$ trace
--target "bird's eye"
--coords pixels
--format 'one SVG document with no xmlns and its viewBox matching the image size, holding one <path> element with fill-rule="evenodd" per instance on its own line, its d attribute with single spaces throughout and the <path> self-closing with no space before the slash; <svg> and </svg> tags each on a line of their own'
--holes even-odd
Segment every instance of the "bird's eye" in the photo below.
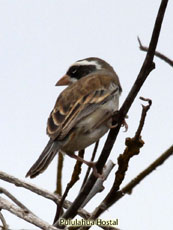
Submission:
<svg viewBox="0 0 173 230">
<path fill-rule="evenodd" d="M 87 75 L 91 73 L 96 70 L 96 66 L 94 65 L 78 65 L 74 66 L 71 66 L 67 72 L 67 75 L 71 77 L 72 78 L 78 79 L 82 78 L 82 77 Z"/>
<path fill-rule="evenodd" d="M 73 74 L 75 74 L 77 70 L 78 69 L 74 69 L 70 72 Z"/>
<path fill-rule="evenodd" d="M 75 77 L 76 73 L 77 75 L 78 70 L 78 66 L 72 66 L 67 72 L 68 75 L 72 77 Z"/>
</svg>

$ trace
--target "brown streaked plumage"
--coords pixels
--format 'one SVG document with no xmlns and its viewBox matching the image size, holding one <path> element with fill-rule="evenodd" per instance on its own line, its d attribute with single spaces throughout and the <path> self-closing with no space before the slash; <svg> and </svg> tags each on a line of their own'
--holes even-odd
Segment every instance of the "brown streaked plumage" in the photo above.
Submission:
<svg viewBox="0 0 173 230">
<path fill-rule="evenodd" d="M 67 127 L 69 132 L 68 124 L 75 118 L 75 122 L 73 122 L 73 127 L 77 121 L 78 123 L 82 118 L 86 116 L 84 112 L 80 115 L 79 114 L 80 111 L 86 111 L 86 108 L 90 107 L 94 104 L 98 105 L 92 108 L 92 112 L 97 109 L 98 106 L 109 96 L 111 92 L 109 90 L 110 81 L 116 85 L 117 85 L 116 78 L 105 74 L 100 74 L 92 75 L 84 77 L 79 80 L 67 88 L 61 93 L 56 102 L 55 106 L 48 119 L 47 130 L 47 134 L 53 139 L 59 137 L 59 134 L 62 138 L 64 137 L 63 132 L 67 133 L 66 131 Z M 54 125 L 52 127 L 52 120 Z M 85 82 L 85 84 L 82 83 Z"/>
<path fill-rule="evenodd" d="M 74 151 L 80 150 L 85 148 L 96 141 L 108 131 L 112 120 L 111 116 L 118 108 L 118 102 L 119 96 L 122 90 L 119 81 L 118 77 L 111 66 L 103 60 L 96 58 L 89 58 L 78 61 L 71 66 L 67 72 L 64 78 L 60 79 L 57 85 L 69 84 L 69 86 L 60 94 L 48 119 L 47 126 L 47 133 L 50 138 L 50 140 L 39 158 L 28 172 L 26 176 L 34 177 L 44 171 L 52 160 L 58 151 L 61 150 L 70 156 L 87 163 L 74 154 Z"/>
</svg>

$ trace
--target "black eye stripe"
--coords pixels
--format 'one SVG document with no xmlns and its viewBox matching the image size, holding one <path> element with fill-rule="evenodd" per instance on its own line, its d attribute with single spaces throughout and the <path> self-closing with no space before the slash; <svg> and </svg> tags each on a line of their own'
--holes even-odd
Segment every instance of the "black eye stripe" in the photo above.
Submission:
<svg viewBox="0 0 173 230">
<path fill-rule="evenodd" d="M 67 74 L 72 74 L 76 72 L 78 68 L 78 66 L 73 66 L 68 70 Z"/>
<path fill-rule="evenodd" d="M 71 68 L 67 71 L 67 75 L 68 75 L 73 78 L 79 79 L 83 77 L 96 70 L 96 66 L 94 65 L 78 65 L 74 66 L 70 67 Z"/>
<path fill-rule="evenodd" d="M 74 74 L 77 70 L 78 69 L 75 69 L 71 72 Z"/>
</svg>

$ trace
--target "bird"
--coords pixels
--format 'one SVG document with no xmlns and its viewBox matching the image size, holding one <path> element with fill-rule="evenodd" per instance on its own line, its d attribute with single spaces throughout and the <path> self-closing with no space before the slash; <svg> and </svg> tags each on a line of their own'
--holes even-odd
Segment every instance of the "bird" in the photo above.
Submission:
<svg viewBox="0 0 173 230">
<path fill-rule="evenodd" d="M 118 111 L 119 105 L 119 96 L 121 95 L 122 89 L 118 76 L 111 65 L 102 59 L 95 57 L 91 57 L 83 59 L 77 61 L 70 66 L 64 76 L 57 81 L 56 86 L 67 86 L 60 94 L 57 99 L 54 107 L 50 114 L 47 123 L 47 134 L 50 138 L 46 146 L 40 156 L 26 174 L 26 177 L 34 178 L 45 171 L 55 156 L 60 151 L 68 155 L 73 158 L 86 164 L 94 169 L 93 162 L 87 161 L 75 154 L 76 151 L 79 151 L 84 149 L 100 139 L 112 127 L 112 117 L 114 113 Z"/>
</svg>

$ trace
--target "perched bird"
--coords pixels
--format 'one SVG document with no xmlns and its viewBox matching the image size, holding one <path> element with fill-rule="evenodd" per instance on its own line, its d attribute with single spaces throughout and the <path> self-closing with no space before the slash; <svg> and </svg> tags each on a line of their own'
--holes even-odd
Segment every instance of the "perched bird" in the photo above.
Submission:
<svg viewBox="0 0 173 230">
<path fill-rule="evenodd" d="M 73 153 L 83 149 L 100 139 L 111 127 L 112 123 L 112 117 L 114 112 L 118 110 L 119 103 L 119 99 L 122 89 L 117 75 L 112 67 L 108 63 L 101 59 L 92 57 L 75 62 L 73 65 L 71 65 L 65 75 L 57 82 L 56 86 L 69 85 L 59 96 L 51 113 L 48 119 L 47 126 L 47 133 L 50 138 L 48 143 L 38 159 L 26 174 L 26 177 L 34 178 L 45 170 L 53 159 L 59 150 L 76 159 L 85 163 L 90 166 L 93 166 L 91 162 L 86 161 Z"/>
</svg>

